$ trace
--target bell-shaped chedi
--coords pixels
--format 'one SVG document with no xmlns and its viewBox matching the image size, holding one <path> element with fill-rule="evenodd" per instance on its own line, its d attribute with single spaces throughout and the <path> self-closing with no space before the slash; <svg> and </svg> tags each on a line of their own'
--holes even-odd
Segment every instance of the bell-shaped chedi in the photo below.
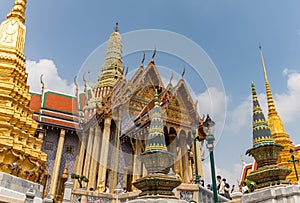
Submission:
<svg viewBox="0 0 300 203">
<path fill-rule="evenodd" d="M 258 188 L 267 187 L 271 185 L 287 184 L 286 177 L 291 171 L 290 169 L 277 166 L 277 161 L 280 151 L 284 148 L 280 145 L 276 144 L 272 136 L 266 120 L 263 113 L 258 101 L 255 88 L 254 83 L 252 83 L 253 109 L 253 146 L 251 149 L 247 150 L 246 154 L 253 156 L 258 165 L 257 170 L 250 173 L 246 178 L 255 182 Z"/>
</svg>

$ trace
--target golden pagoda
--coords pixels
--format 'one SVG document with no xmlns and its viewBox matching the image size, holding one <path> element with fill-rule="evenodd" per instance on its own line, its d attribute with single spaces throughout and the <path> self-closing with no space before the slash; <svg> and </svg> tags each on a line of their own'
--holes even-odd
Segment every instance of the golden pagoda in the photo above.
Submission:
<svg viewBox="0 0 300 203">
<path fill-rule="evenodd" d="M 281 167 L 288 168 L 292 170 L 292 174 L 291 172 L 286 178 L 287 180 L 291 180 L 293 184 L 297 184 L 297 180 L 293 164 L 288 161 L 291 159 L 291 155 L 290 150 L 294 150 L 296 148 L 295 147 L 291 139 L 286 131 L 282 121 L 277 112 L 274 102 L 268 79 L 261 46 L 259 46 L 261 59 L 263 68 L 266 88 L 267 101 L 268 105 L 268 125 L 270 129 L 272 136 L 277 144 L 281 145 L 285 148 L 280 152 L 279 153 L 279 157 L 277 161 L 277 164 Z M 298 173 L 300 172 L 300 168 L 298 166 Z"/>
<path fill-rule="evenodd" d="M 26 60 L 24 53 L 25 33 L 26 33 L 25 20 L 25 16 L 26 0 L 15 0 L 14 6 L 4 22 L 1 23 L 0 28 L 0 114 L 0 171 L 5 172 L 35 182 L 42 183 L 45 179 L 47 173 L 46 166 L 47 155 L 41 151 L 42 141 L 36 134 L 38 123 L 32 119 L 33 112 L 29 107 L 30 96 L 29 89 L 27 85 Z"/>
</svg>

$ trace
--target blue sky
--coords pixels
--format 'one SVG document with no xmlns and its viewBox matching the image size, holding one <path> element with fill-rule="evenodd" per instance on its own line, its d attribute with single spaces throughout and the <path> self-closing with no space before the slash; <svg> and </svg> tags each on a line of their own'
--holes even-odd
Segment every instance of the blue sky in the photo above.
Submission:
<svg viewBox="0 0 300 203">
<path fill-rule="evenodd" d="M 119 21 L 120 34 L 142 29 L 161 29 L 174 32 L 183 35 L 198 44 L 208 55 L 216 66 L 222 79 L 225 90 L 224 98 L 227 102 L 226 126 L 216 147 L 216 162 L 219 173 L 231 178 L 230 182 L 235 182 L 241 162 L 240 157 L 251 145 L 251 106 L 249 106 L 250 86 L 251 81 L 255 82 L 258 94 L 265 92 L 263 76 L 259 55 L 258 44 L 262 43 L 271 88 L 274 95 L 279 113 L 286 122 L 285 127 L 295 143 L 300 143 L 299 130 L 299 120 L 300 105 L 295 102 L 300 96 L 298 77 L 300 73 L 300 62 L 299 58 L 300 46 L 300 2 L 295 0 L 287 1 L 243 1 L 233 0 L 208 2 L 200 0 L 178 1 L 170 0 L 160 1 L 156 0 L 143 2 L 135 0 L 127 1 L 101 1 L 97 0 L 81 1 L 62 0 L 40 1 L 28 1 L 26 16 L 27 35 L 25 51 L 30 67 L 43 69 L 45 64 L 53 69 L 45 73 L 44 78 L 48 78 L 48 88 L 54 88 L 55 81 L 62 81 L 66 87 L 70 86 L 85 60 L 93 50 L 106 41 L 113 30 L 116 21 Z M 0 12 L 1 22 L 12 7 L 13 0 L 1 1 Z M 169 66 L 174 67 L 174 71 L 181 74 L 184 62 L 171 61 Z M 126 65 L 132 71 L 139 63 L 141 55 L 137 55 L 137 64 L 130 64 L 134 60 L 129 57 Z M 166 58 L 159 58 L 159 53 L 155 62 L 164 66 L 168 63 Z M 205 94 L 205 87 L 199 87 L 199 98 Z M 262 94 L 260 102 L 265 107 L 264 94 Z M 187 70 L 186 81 L 193 77 Z M 148 52 L 148 61 L 152 53 Z M 64 91 L 64 85 L 58 91 Z M 40 59 L 48 59 L 42 63 Z M 220 101 L 223 106 L 222 99 L 215 99 Z M 251 160 L 245 157 L 246 162 Z M 199 105 L 201 110 L 201 99 Z M 54 71 L 56 75 L 51 75 Z M 205 164 L 209 164 L 206 159 Z"/>
</svg>

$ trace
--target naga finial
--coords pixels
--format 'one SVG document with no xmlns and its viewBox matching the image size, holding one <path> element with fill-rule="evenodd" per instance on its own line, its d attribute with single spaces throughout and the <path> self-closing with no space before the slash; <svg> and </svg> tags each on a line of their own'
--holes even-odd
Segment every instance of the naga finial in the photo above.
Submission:
<svg viewBox="0 0 300 203">
<path fill-rule="evenodd" d="M 182 74 L 182 79 L 184 77 L 186 69 L 184 65 L 184 68 Z"/>
<path fill-rule="evenodd" d="M 128 72 L 128 66 L 126 67 L 125 78 L 127 76 Z"/>
<path fill-rule="evenodd" d="M 41 74 L 40 77 L 40 82 L 42 86 L 42 95 L 44 93 L 45 83 L 44 85 L 43 78 L 43 74 Z"/>
<path fill-rule="evenodd" d="M 86 94 L 87 90 L 87 81 L 85 77 L 85 74 L 83 74 L 84 87 L 84 91 Z"/>
<path fill-rule="evenodd" d="M 171 84 L 174 74 L 173 72 L 172 72 L 169 82 L 169 84 Z"/>
<path fill-rule="evenodd" d="M 142 67 L 144 65 L 145 57 L 145 52 L 143 52 L 143 57 L 141 63 Z"/>
<path fill-rule="evenodd" d="M 77 99 L 78 96 L 78 89 L 77 76 L 75 76 L 74 79 L 74 84 L 76 88 L 76 90 L 75 95 Z"/>
<path fill-rule="evenodd" d="M 156 48 L 154 48 L 154 49 L 151 61 L 154 61 L 154 58 L 156 54 Z"/>
</svg>

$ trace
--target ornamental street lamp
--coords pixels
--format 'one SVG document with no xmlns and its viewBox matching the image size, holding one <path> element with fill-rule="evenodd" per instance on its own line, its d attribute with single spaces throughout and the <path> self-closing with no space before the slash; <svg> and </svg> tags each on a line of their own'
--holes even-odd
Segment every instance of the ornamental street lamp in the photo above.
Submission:
<svg viewBox="0 0 300 203">
<path fill-rule="evenodd" d="M 288 162 L 293 162 L 295 172 L 296 176 L 297 182 L 299 181 L 298 175 L 296 167 L 296 164 L 294 163 L 299 162 L 299 160 L 295 160 L 294 154 L 294 150 L 292 149 L 290 149 L 291 156 L 292 160 L 288 160 Z"/>
<path fill-rule="evenodd" d="M 210 153 L 211 174 L 212 179 L 213 189 L 214 203 L 217 203 L 218 201 L 217 189 L 216 182 L 215 168 L 214 159 L 213 148 L 214 150 L 214 143 L 215 139 L 213 133 L 213 127 L 215 124 L 215 122 L 211 120 L 211 119 L 208 114 L 207 117 L 203 124 L 206 135 L 206 145 Z"/>
</svg>

